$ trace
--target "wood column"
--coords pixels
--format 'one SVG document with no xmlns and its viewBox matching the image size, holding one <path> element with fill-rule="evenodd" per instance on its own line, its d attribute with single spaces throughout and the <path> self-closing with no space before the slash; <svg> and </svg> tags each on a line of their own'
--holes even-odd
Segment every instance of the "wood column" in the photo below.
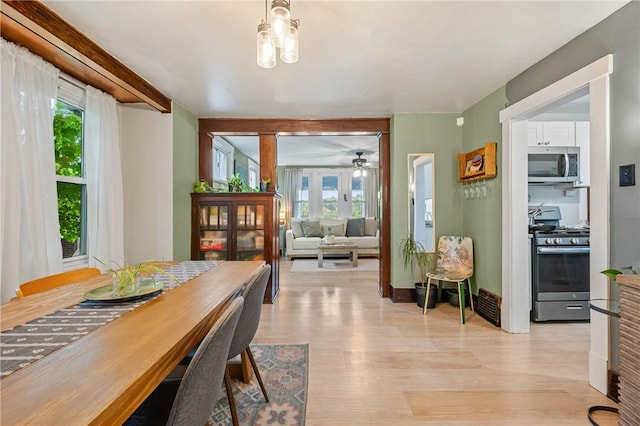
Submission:
<svg viewBox="0 0 640 426">
<path fill-rule="evenodd" d="M 213 183 L 212 169 L 213 137 L 207 133 L 199 133 L 198 162 L 199 171 L 198 169 L 199 180 L 206 180 L 211 186 Z"/>
<path fill-rule="evenodd" d="M 383 297 L 390 297 L 390 281 L 391 237 L 390 231 L 391 225 L 390 181 L 390 166 L 391 162 L 390 151 L 390 133 L 386 132 L 380 134 L 379 141 L 379 160 L 380 166 L 379 170 L 380 200 L 380 240 L 379 244 L 380 250 L 379 256 L 380 260 L 379 277 L 379 294 Z"/>
<path fill-rule="evenodd" d="M 260 162 L 260 181 L 270 180 L 269 189 L 270 192 L 275 192 L 277 187 L 277 146 L 275 133 L 259 133 L 259 140 Z"/>
</svg>

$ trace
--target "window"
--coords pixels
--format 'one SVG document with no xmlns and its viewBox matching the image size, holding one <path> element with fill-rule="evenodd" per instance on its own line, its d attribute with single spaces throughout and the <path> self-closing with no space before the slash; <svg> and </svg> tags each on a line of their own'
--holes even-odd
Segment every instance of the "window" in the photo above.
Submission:
<svg viewBox="0 0 640 426">
<path fill-rule="evenodd" d="M 256 162 L 249 158 L 248 161 L 248 186 L 251 188 L 259 188 L 259 166 Z"/>
<path fill-rule="evenodd" d="M 357 177 L 353 176 L 351 180 L 351 217 L 357 218 L 364 217 L 365 207 L 365 199 L 364 195 L 362 178 L 361 176 Z"/>
<path fill-rule="evenodd" d="M 301 188 L 296 198 L 294 212 L 294 216 L 298 218 L 308 219 L 310 211 L 309 202 L 310 201 L 309 194 L 309 175 L 302 175 L 302 181 Z"/>
<path fill-rule="evenodd" d="M 219 181 L 226 183 L 228 177 L 232 176 L 234 152 L 234 147 L 230 144 L 219 137 L 215 137 L 213 143 L 213 179 Z"/>
<path fill-rule="evenodd" d="M 339 208 L 338 204 L 339 196 L 339 177 L 336 175 L 325 175 L 321 177 L 322 181 L 322 217 L 329 218 L 338 218 Z"/>
<path fill-rule="evenodd" d="M 366 197 L 364 189 L 365 177 L 354 177 L 352 169 L 341 168 L 343 169 L 304 169 L 302 173 L 301 189 L 296 196 L 293 217 L 302 218 L 311 218 L 324 217 L 329 218 L 352 217 L 366 217 Z"/>
<path fill-rule="evenodd" d="M 87 255 L 86 244 L 87 240 L 86 181 L 84 167 L 84 89 L 78 87 L 65 80 L 61 79 L 59 83 L 59 94 L 56 102 L 53 122 L 58 206 L 58 212 L 63 259 L 72 259 Z"/>
</svg>

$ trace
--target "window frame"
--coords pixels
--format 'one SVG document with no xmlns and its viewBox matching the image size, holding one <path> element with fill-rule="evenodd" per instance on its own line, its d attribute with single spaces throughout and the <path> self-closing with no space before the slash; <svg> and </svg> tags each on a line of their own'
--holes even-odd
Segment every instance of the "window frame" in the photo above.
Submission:
<svg viewBox="0 0 640 426">
<path fill-rule="evenodd" d="M 56 99 L 52 100 L 54 108 L 58 101 L 66 104 L 73 108 L 77 108 L 83 112 L 82 123 L 82 141 L 81 176 L 75 176 L 55 175 L 56 182 L 67 183 L 81 185 L 82 202 L 80 240 L 79 246 L 84 248 L 85 254 L 70 257 L 62 259 L 63 270 L 70 270 L 89 265 L 89 261 L 90 255 L 88 242 L 90 238 L 88 234 L 88 224 L 91 220 L 88 214 L 88 184 L 86 174 L 86 165 L 85 161 L 86 147 L 87 142 L 85 133 L 86 93 L 86 86 L 69 76 L 61 74 L 58 79 L 58 91 Z"/>
<path fill-rule="evenodd" d="M 212 155 L 212 178 L 213 182 L 224 184 L 228 184 L 228 177 L 234 174 L 233 171 L 233 166 L 235 147 L 220 137 L 217 136 L 213 138 Z M 227 169 L 226 176 L 219 176 L 216 172 L 216 156 L 218 151 L 226 155 Z"/>
<path fill-rule="evenodd" d="M 337 217 L 352 217 L 352 198 L 353 192 L 352 188 L 353 170 L 350 168 L 309 168 L 302 169 L 300 186 L 302 187 L 302 178 L 308 177 L 309 197 L 309 218 L 319 218 L 323 217 L 322 180 L 324 176 L 338 176 L 338 212 Z M 298 200 L 298 195 L 297 193 L 294 202 L 294 217 L 301 218 L 301 201 Z M 363 200 L 361 201 L 364 209 L 366 208 L 366 193 L 362 189 Z M 362 213 L 364 218 L 365 212 Z"/>
</svg>

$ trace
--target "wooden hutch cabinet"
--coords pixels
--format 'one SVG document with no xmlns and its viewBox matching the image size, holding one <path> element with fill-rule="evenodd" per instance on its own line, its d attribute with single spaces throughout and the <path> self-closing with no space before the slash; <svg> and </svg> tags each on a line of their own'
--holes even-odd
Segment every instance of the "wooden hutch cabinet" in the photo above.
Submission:
<svg viewBox="0 0 640 426">
<path fill-rule="evenodd" d="M 191 260 L 263 260 L 272 267 L 270 279 L 264 297 L 264 303 L 273 303 L 279 291 L 279 237 L 279 216 L 281 195 L 270 192 L 259 192 L 237 193 L 192 193 L 192 227 Z"/>
</svg>

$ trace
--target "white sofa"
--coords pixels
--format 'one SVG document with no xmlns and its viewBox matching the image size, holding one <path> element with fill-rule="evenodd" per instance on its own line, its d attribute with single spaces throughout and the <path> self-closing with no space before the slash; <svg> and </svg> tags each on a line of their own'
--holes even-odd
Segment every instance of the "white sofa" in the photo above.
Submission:
<svg viewBox="0 0 640 426">
<path fill-rule="evenodd" d="M 359 235 L 358 229 L 359 219 L 352 220 L 350 224 L 349 218 L 342 218 L 334 219 L 324 218 L 304 220 L 292 218 L 291 223 L 291 228 L 286 230 L 286 256 L 290 259 L 298 257 L 317 257 L 318 251 L 318 244 L 325 235 L 334 235 L 336 242 L 344 241 L 355 242 L 358 246 L 358 256 L 379 256 L 379 230 L 378 221 L 373 218 L 365 218 L 360 221 L 364 224 L 362 231 L 363 235 Z M 310 222 L 319 222 L 320 230 L 313 226 Z M 305 234 L 305 230 L 317 231 Z M 346 231 L 351 231 L 348 236 Z M 356 224 L 355 228 L 352 224 Z"/>
</svg>

